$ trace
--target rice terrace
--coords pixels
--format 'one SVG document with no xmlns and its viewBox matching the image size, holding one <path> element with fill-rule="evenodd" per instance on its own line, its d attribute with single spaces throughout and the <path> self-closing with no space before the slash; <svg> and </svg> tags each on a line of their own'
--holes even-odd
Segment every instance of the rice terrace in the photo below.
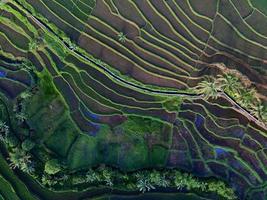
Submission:
<svg viewBox="0 0 267 200">
<path fill-rule="evenodd" d="M 267 0 L 0 0 L 0 200 L 187 200 L 267 200 Z"/>
</svg>

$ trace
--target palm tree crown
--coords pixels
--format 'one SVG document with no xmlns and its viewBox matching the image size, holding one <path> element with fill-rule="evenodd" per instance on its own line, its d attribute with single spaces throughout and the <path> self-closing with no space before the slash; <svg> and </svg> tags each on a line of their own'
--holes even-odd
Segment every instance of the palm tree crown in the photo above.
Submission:
<svg viewBox="0 0 267 200">
<path fill-rule="evenodd" d="M 118 35 L 119 41 L 121 42 L 125 42 L 126 40 L 126 35 L 122 32 L 121 31 Z"/>
<path fill-rule="evenodd" d="M 218 97 L 220 91 L 222 91 L 222 89 L 220 85 L 215 79 L 216 78 L 209 78 L 199 83 L 195 88 L 196 89 L 198 94 L 202 94 L 204 95 L 204 99 L 206 99 L 206 100 L 210 98 L 215 99 Z"/>
<path fill-rule="evenodd" d="M 239 91 L 239 89 L 241 86 L 241 84 L 238 78 L 232 74 L 225 74 L 223 75 L 219 75 L 217 81 L 219 85 L 220 83 L 221 88 L 227 93 L 231 96 L 236 97 Z"/>
</svg>

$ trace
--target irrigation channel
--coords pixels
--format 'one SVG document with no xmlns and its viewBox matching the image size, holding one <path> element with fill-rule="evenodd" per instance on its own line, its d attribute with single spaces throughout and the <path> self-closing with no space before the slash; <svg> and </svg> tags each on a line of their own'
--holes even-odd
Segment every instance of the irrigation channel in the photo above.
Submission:
<svg viewBox="0 0 267 200">
<path fill-rule="evenodd" d="M 72 48 L 46 24 L 37 18 L 26 8 L 19 2 L 15 0 L 18 4 L 26 10 L 29 17 L 30 17 L 38 24 L 43 28 L 48 31 L 60 40 L 65 47 L 71 51 L 77 56 L 85 60 L 94 64 L 101 69 L 106 72 L 108 76 L 132 89 L 143 92 L 149 92 L 153 94 L 172 96 L 186 97 L 198 99 L 204 97 L 204 94 L 192 94 L 184 92 L 172 90 L 168 90 L 168 91 L 153 89 L 144 87 L 131 82 L 125 80 L 119 76 L 115 74 L 110 70 L 106 67 L 98 63 L 94 60 L 92 59 Z M 235 109 L 239 112 L 244 115 L 251 121 L 252 121 L 262 128 L 267 130 L 267 124 L 264 123 L 260 121 L 247 110 L 244 108 L 239 104 L 231 97 L 227 94 L 222 91 L 217 95 L 225 98 L 232 104 L 234 109 Z"/>
</svg>

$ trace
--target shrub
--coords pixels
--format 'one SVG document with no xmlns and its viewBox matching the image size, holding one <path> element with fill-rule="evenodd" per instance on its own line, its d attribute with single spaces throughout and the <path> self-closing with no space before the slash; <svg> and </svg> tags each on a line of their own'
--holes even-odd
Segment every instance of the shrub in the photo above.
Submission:
<svg viewBox="0 0 267 200">
<path fill-rule="evenodd" d="M 45 163 L 45 171 L 44 169 L 45 173 L 47 173 L 49 175 L 53 175 L 61 171 L 62 169 L 62 167 L 57 159 L 53 159 L 48 161 Z"/>
<path fill-rule="evenodd" d="M 111 170 L 109 169 L 101 169 L 101 173 L 102 179 L 105 183 L 107 186 L 113 186 L 113 175 Z"/>
<path fill-rule="evenodd" d="M 35 144 L 32 140 L 28 139 L 24 140 L 26 141 L 23 141 L 22 145 L 21 145 L 23 150 L 27 151 L 25 152 L 29 151 L 34 148 Z"/>
<path fill-rule="evenodd" d="M 167 100 L 163 102 L 163 106 L 167 109 L 165 110 L 172 111 L 179 111 L 180 106 L 183 100 L 181 97 L 171 97 L 173 98 L 168 98 Z"/>
<path fill-rule="evenodd" d="M 78 184 L 82 184 L 86 182 L 86 177 L 82 176 L 78 175 L 80 176 L 74 176 L 72 179 L 72 184 L 74 185 Z"/>
<path fill-rule="evenodd" d="M 57 180 L 52 177 L 52 176 L 45 174 L 44 174 L 41 179 L 43 185 L 46 185 L 50 187 L 53 186 L 57 184 Z"/>
</svg>

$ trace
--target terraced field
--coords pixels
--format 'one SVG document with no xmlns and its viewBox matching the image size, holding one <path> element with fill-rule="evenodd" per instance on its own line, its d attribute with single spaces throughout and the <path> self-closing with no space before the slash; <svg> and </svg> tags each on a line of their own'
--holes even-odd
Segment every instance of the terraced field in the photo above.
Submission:
<svg viewBox="0 0 267 200">
<path fill-rule="evenodd" d="M 235 193 L 238 199 L 256 199 L 263 200 L 267 198 L 267 31 L 267 4 L 262 0 L 201 0 L 146 0 L 1 0 L 0 5 L 0 122 L 4 122 L 0 128 L 2 138 L 0 162 L 0 199 L 86 199 L 96 197 L 100 199 L 124 199 L 127 194 L 133 199 L 154 199 L 154 194 L 137 198 L 139 186 L 135 187 L 131 181 L 146 170 L 168 170 L 164 176 L 178 170 L 192 175 L 205 183 L 203 191 L 199 187 L 195 190 L 167 177 L 170 184 L 167 189 L 159 185 L 145 189 L 160 192 L 170 189 L 170 197 L 175 196 L 174 187 L 184 192 L 195 192 L 199 199 L 228 199 L 222 194 L 218 193 L 214 186 L 208 186 L 214 179 L 226 183 Z M 197 90 L 206 80 L 221 79 L 226 73 L 234 76 L 239 88 L 233 90 L 210 88 L 217 92 L 215 99 Z M 103 172 L 102 179 L 91 183 L 81 181 L 81 176 L 90 169 L 100 173 L 107 166 L 122 176 L 129 174 L 129 178 L 122 179 L 128 183 L 123 184 L 115 178 L 112 182 L 110 177 Z M 254 97 L 259 110 L 253 110 Z M 236 90 L 245 91 L 245 95 L 238 95 Z M 24 153 L 22 161 L 18 157 L 20 151 Z M 195 195 L 188 194 L 188 199 L 195 199 Z"/>
</svg>

